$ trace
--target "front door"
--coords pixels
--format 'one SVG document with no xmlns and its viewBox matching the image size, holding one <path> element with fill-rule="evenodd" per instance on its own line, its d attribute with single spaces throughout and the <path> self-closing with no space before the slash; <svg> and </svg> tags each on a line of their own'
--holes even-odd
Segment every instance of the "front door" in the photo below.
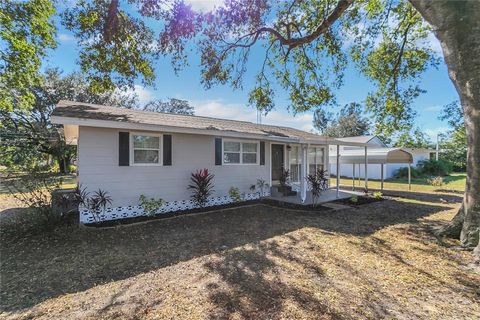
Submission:
<svg viewBox="0 0 480 320">
<path fill-rule="evenodd" d="M 277 144 L 273 144 L 271 145 L 272 157 L 272 181 L 277 181 L 279 180 L 281 175 L 282 169 L 284 166 L 284 145 Z"/>
</svg>

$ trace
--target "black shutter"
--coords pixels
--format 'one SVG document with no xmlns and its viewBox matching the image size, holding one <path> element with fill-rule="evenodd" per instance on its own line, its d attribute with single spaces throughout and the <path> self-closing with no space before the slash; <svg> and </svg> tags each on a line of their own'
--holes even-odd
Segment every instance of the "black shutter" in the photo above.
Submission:
<svg viewBox="0 0 480 320">
<path fill-rule="evenodd" d="M 215 138 L 215 165 L 222 165 L 222 139 L 220 138 Z"/>
<path fill-rule="evenodd" d="M 129 132 L 119 132 L 119 166 L 129 166 L 129 152 L 130 154 L 129 145 Z"/>
<path fill-rule="evenodd" d="M 172 136 L 170 135 L 163 135 L 163 165 L 166 166 L 171 166 L 172 164 Z"/>
<path fill-rule="evenodd" d="M 266 142 L 262 141 L 260 143 L 260 165 L 265 165 L 265 143 Z"/>
</svg>

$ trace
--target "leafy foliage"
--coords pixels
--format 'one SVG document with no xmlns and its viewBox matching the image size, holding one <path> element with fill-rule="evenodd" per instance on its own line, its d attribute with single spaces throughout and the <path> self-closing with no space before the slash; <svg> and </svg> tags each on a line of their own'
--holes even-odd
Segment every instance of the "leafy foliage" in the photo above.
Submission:
<svg viewBox="0 0 480 320">
<path fill-rule="evenodd" d="M 259 190 L 260 194 L 260 197 L 264 197 L 268 188 L 269 188 L 269 184 L 263 179 L 257 179 L 256 186 Z"/>
<path fill-rule="evenodd" d="M 425 160 L 420 162 L 417 167 L 418 167 L 421 172 L 426 175 L 435 176 L 444 176 L 448 175 L 451 171 L 451 166 L 446 162 L 442 160 L 437 160 L 431 159 L 429 160 Z"/>
<path fill-rule="evenodd" d="M 203 170 L 198 170 L 194 173 L 192 173 L 190 178 L 191 184 L 186 188 L 193 191 L 191 197 L 195 204 L 202 208 L 207 204 L 209 198 L 214 191 L 213 186 L 213 182 L 214 174 L 209 173 L 208 169 L 201 169 Z"/>
<path fill-rule="evenodd" d="M 436 187 L 443 186 L 444 184 L 443 177 L 439 176 L 435 177 L 434 177 L 427 179 L 427 182 L 431 185 Z"/>
<path fill-rule="evenodd" d="M 426 134 L 422 132 L 420 128 L 416 128 L 413 132 L 409 131 L 405 131 L 399 135 L 397 139 L 394 143 L 395 147 L 418 148 L 430 148 L 432 143 L 429 138 Z"/>
<path fill-rule="evenodd" d="M 75 6 L 68 8 L 63 14 L 63 20 L 66 27 L 74 33 L 81 52 L 79 61 L 82 72 L 86 74 L 87 80 L 93 92 L 99 92 L 112 91 L 117 88 L 133 88 L 134 80 L 140 78 L 145 85 L 152 85 L 155 78 L 152 63 L 157 50 L 154 44 L 154 37 L 153 33 L 143 20 L 135 17 L 120 7 L 120 1 L 91 0 L 93 1 L 78 1 Z"/>
<path fill-rule="evenodd" d="M 316 206 L 322 191 L 328 189 L 328 183 L 327 172 L 326 170 L 318 169 L 315 173 L 311 173 L 306 176 L 306 180 L 312 195 L 312 201 L 314 206 Z"/>
<path fill-rule="evenodd" d="M 439 118 L 441 120 L 446 120 L 452 129 L 441 137 L 440 144 L 440 148 L 442 152 L 440 155 L 441 158 L 450 163 L 455 171 L 465 171 L 467 165 L 466 161 L 467 157 L 467 142 L 466 131 L 463 114 L 463 109 L 457 100 L 444 106 L 441 114 Z"/>
<path fill-rule="evenodd" d="M 146 111 L 159 112 L 170 113 L 190 115 L 194 115 L 194 109 L 187 100 L 183 100 L 172 98 L 171 97 L 168 101 L 156 100 L 150 102 L 145 105 L 144 110 Z"/>
<path fill-rule="evenodd" d="M 242 193 L 240 192 L 239 188 L 235 187 L 231 187 L 229 190 L 229 195 L 231 199 L 235 202 L 239 202 L 242 201 L 243 197 Z"/>
<path fill-rule="evenodd" d="M 382 192 L 376 191 L 377 192 L 373 192 L 373 194 L 372 194 L 375 199 L 381 199 L 383 195 Z"/>
<path fill-rule="evenodd" d="M 349 201 L 354 204 L 358 203 L 359 199 L 358 196 L 354 195 L 355 196 L 350 197 Z"/>
<path fill-rule="evenodd" d="M 11 111 L 15 108 L 28 110 L 35 101 L 35 95 L 30 91 L 31 87 L 40 84 L 42 77 L 40 73 L 41 61 L 47 55 L 48 49 L 56 48 L 55 36 L 55 27 L 52 17 L 55 13 L 55 8 L 52 0 L 30 0 L 28 1 L 0 1 L 0 8 L 0 62 L 0 111 Z"/>
<path fill-rule="evenodd" d="M 408 178 L 408 167 L 402 167 L 397 170 L 394 175 L 396 179 L 397 178 Z M 423 176 L 423 174 L 419 169 L 412 167 L 411 166 L 411 171 L 410 173 L 412 178 L 419 178 Z"/>
<path fill-rule="evenodd" d="M 147 198 L 145 195 L 141 194 L 139 199 L 139 203 L 142 207 L 144 211 L 148 216 L 152 216 L 156 214 L 159 209 L 163 206 L 164 202 L 164 200 L 160 198 L 159 199 L 151 198 Z"/>
<path fill-rule="evenodd" d="M 321 109 L 317 110 L 314 115 L 314 127 L 318 129 L 323 135 L 331 137 L 347 137 L 365 135 L 369 133 L 370 122 L 369 122 L 368 118 L 364 117 L 365 111 L 359 103 L 351 103 L 344 106 L 337 115 L 337 118 L 332 120 L 331 115 L 327 114 Z"/>
</svg>

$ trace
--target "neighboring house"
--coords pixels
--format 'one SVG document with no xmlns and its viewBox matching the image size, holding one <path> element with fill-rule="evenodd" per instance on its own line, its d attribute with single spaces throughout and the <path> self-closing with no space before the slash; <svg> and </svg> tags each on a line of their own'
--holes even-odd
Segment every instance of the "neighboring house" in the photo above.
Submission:
<svg viewBox="0 0 480 320">
<path fill-rule="evenodd" d="M 373 135 L 365 135 L 367 136 L 348 137 L 336 139 L 345 142 L 363 143 L 367 145 L 370 152 L 385 150 L 391 150 L 394 148 L 388 148 L 386 144 L 377 136 Z M 412 165 L 416 167 L 421 161 L 430 159 L 430 154 L 436 150 L 429 149 L 397 148 L 405 151 L 411 154 L 413 159 Z M 399 169 L 409 165 L 405 163 L 386 163 L 384 166 L 384 178 L 386 179 L 393 178 Z M 367 169 L 369 179 L 381 179 L 381 164 L 369 163 Z M 340 146 L 340 159 L 342 159 L 342 154 L 345 156 L 351 156 L 356 153 L 362 153 L 363 147 L 353 146 Z M 330 173 L 336 176 L 336 155 L 337 149 L 336 145 L 329 145 L 330 165 Z M 349 163 L 340 163 L 340 176 L 349 177 L 353 177 L 353 165 Z M 363 162 L 361 163 L 355 164 L 355 177 L 365 178 L 365 168 Z"/>
<path fill-rule="evenodd" d="M 251 187 L 261 178 L 271 186 L 277 184 L 283 167 L 291 169 L 291 184 L 296 185 L 302 199 L 306 199 L 305 175 L 319 168 L 328 168 L 328 145 L 333 144 L 364 146 L 360 143 L 340 141 L 291 128 L 196 116 L 150 112 L 66 101 L 60 101 L 52 115 L 52 122 L 64 125 L 65 138 L 69 144 L 77 144 L 78 156 L 78 182 L 90 192 L 100 189 L 107 191 L 113 199 L 111 206 L 100 219 L 106 220 L 143 215 L 143 211 L 138 206 L 139 195 L 164 199 L 167 203 L 161 208 L 161 213 L 191 208 L 195 205 L 190 201 L 191 191 L 187 189 L 192 171 L 206 168 L 214 174 L 214 197 L 209 201 L 209 205 L 221 204 L 232 202 L 227 193 L 231 187 L 238 187 L 247 200 L 259 197 L 258 190 L 252 191 Z M 86 210 L 81 210 L 81 222 L 93 222 L 93 216 Z"/>
</svg>

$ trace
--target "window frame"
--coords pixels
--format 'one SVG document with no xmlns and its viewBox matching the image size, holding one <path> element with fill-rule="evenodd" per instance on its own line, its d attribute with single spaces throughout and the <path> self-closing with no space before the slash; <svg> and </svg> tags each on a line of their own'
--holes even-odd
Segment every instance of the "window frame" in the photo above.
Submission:
<svg viewBox="0 0 480 320">
<path fill-rule="evenodd" d="M 163 134 L 157 133 L 135 132 L 130 132 L 130 166 L 163 166 Z M 158 163 L 135 163 L 134 158 L 134 151 L 136 150 L 158 150 L 159 154 L 158 161 Z M 148 148 L 135 148 L 134 145 L 134 136 L 141 136 L 158 137 L 159 139 L 159 147 L 158 149 Z"/>
<path fill-rule="evenodd" d="M 222 165 L 259 165 L 260 161 L 260 141 L 258 140 L 253 140 L 231 139 L 222 139 Z M 243 144 L 246 143 L 256 144 L 256 162 L 254 163 L 243 163 Z M 239 163 L 231 163 L 225 162 L 225 152 L 230 153 L 239 153 Z M 232 151 L 225 151 L 225 143 L 227 142 L 233 142 L 240 143 L 240 151 L 238 152 Z M 254 154 L 254 152 L 245 152 L 245 154 Z"/>
</svg>

